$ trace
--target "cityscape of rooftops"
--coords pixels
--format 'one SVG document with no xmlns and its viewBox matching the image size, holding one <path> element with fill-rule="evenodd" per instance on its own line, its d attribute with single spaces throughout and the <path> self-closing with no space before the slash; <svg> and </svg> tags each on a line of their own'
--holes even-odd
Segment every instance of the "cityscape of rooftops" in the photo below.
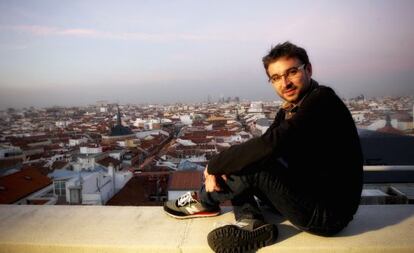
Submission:
<svg viewBox="0 0 414 253">
<path fill-rule="evenodd" d="M 366 178 L 361 204 L 414 204 L 414 181 L 412 175 L 414 160 L 414 31 L 411 26 L 414 22 L 414 1 L 350 1 L 207 1 L 125 1 L 118 3 L 107 1 L 0 1 L 0 204 L 93 205 L 161 205 L 166 199 L 175 199 L 183 191 L 199 189 L 202 183 L 202 173 L 210 158 L 233 145 L 237 145 L 266 132 L 282 103 L 268 83 L 261 59 L 273 45 L 288 40 L 303 47 L 308 51 L 313 68 L 313 78 L 322 84 L 332 87 L 348 107 L 357 126 L 364 155 L 364 168 L 370 172 L 390 173 L 378 180 L 375 175 Z"/>
</svg>

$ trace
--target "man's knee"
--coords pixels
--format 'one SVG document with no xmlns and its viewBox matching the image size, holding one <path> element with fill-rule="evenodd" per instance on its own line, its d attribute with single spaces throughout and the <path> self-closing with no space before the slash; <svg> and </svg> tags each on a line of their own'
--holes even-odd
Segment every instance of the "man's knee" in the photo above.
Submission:
<svg viewBox="0 0 414 253">
<path fill-rule="evenodd" d="M 319 230 L 307 231 L 309 232 L 316 235 L 326 237 L 332 237 L 336 235 L 341 231 L 344 229 L 342 227 L 341 229 L 337 229 L 329 230 L 331 229 L 325 230 Z"/>
<path fill-rule="evenodd" d="M 340 225 L 342 226 L 324 227 L 300 227 L 300 229 L 306 232 L 316 235 L 326 237 L 332 237 L 336 235 L 343 230 L 346 226 L 347 225 Z"/>
</svg>

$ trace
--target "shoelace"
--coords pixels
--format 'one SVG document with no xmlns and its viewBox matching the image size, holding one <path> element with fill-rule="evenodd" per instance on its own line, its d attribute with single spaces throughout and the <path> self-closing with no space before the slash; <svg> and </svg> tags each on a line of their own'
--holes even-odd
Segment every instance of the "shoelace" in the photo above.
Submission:
<svg viewBox="0 0 414 253">
<path fill-rule="evenodd" d="M 248 226 L 249 224 L 245 222 L 241 221 L 232 222 L 218 221 L 220 222 L 215 222 L 213 226 L 215 228 L 221 227 L 229 225 L 234 225 L 240 227 L 238 228 L 242 228 Z"/>
<path fill-rule="evenodd" d="M 178 198 L 177 201 L 177 205 L 180 207 L 184 206 L 192 202 L 193 201 L 195 201 L 193 197 L 192 198 L 192 193 L 190 192 L 188 192 Z"/>
<path fill-rule="evenodd" d="M 245 227 L 249 225 L 247 222 L 240 221 L 236 221 L 236 222 L 232 224 L 241 228 Z"/>
</svg>

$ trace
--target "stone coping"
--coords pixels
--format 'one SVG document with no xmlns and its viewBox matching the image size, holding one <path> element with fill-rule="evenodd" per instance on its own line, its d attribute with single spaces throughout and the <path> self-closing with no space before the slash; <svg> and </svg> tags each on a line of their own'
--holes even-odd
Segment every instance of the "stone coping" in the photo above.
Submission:
<svg viewBox="0 0 414 253">
<path fill-rule="evenodd" d="M 163 213 L 162 207 L 71 206 L 0 205 L 0 252 L 44 253 L 55 252 L 88 253 L 103 252 L 107 253 L 140 252 L 212 252 L 207 243 L 206 236 L 214 227 L 218 223 L 235 221 L 231 209 L 226 209 L 223 215 L 212 218 L 177 220 L 170 217 Z M 336 236 L 327 238 L 309 234 L 298 230 L 287 221 L 278 216 L 267 213 L 266 217 L 278 224 L 279 236 L 277 243 L 259 250 L 259 252 L 354 252 L 414 252 L 414 205 L 371 205 L 360 207 L 354 219 L 347 228 Z"/>
</svg>

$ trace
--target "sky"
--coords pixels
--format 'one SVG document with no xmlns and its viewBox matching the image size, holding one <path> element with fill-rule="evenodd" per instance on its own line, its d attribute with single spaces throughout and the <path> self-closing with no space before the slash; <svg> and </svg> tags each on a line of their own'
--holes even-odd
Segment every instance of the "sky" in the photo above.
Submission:
<svg viewBox="0 0 414 253">
<path fill-rule="evenodd" d="M 12 107 L 78 106 L 92 104 L 100 100 L 111 102 L 140 104 L 147 103 L 204 102 L 210 97 L 215 102 L 221 97 L 238 97 L 251 100 L 275 100 L 277 96 L 267 81 L 261 60 L 273 46 L 281 42 L 290 41 L 306 49 L 313 67 L 313 78 L 322 84 L 330 86 L 342 97 L 348 98 L 363 94 L 368 97 L 414 95 L 414 1 L 391 0 L 309 1 L 262 1 L 224 0 L 218 1 L 156 0 L 118 1 L 88 0 L 82 1 L 0 0 L 0 110 Z"/>
</svg>

